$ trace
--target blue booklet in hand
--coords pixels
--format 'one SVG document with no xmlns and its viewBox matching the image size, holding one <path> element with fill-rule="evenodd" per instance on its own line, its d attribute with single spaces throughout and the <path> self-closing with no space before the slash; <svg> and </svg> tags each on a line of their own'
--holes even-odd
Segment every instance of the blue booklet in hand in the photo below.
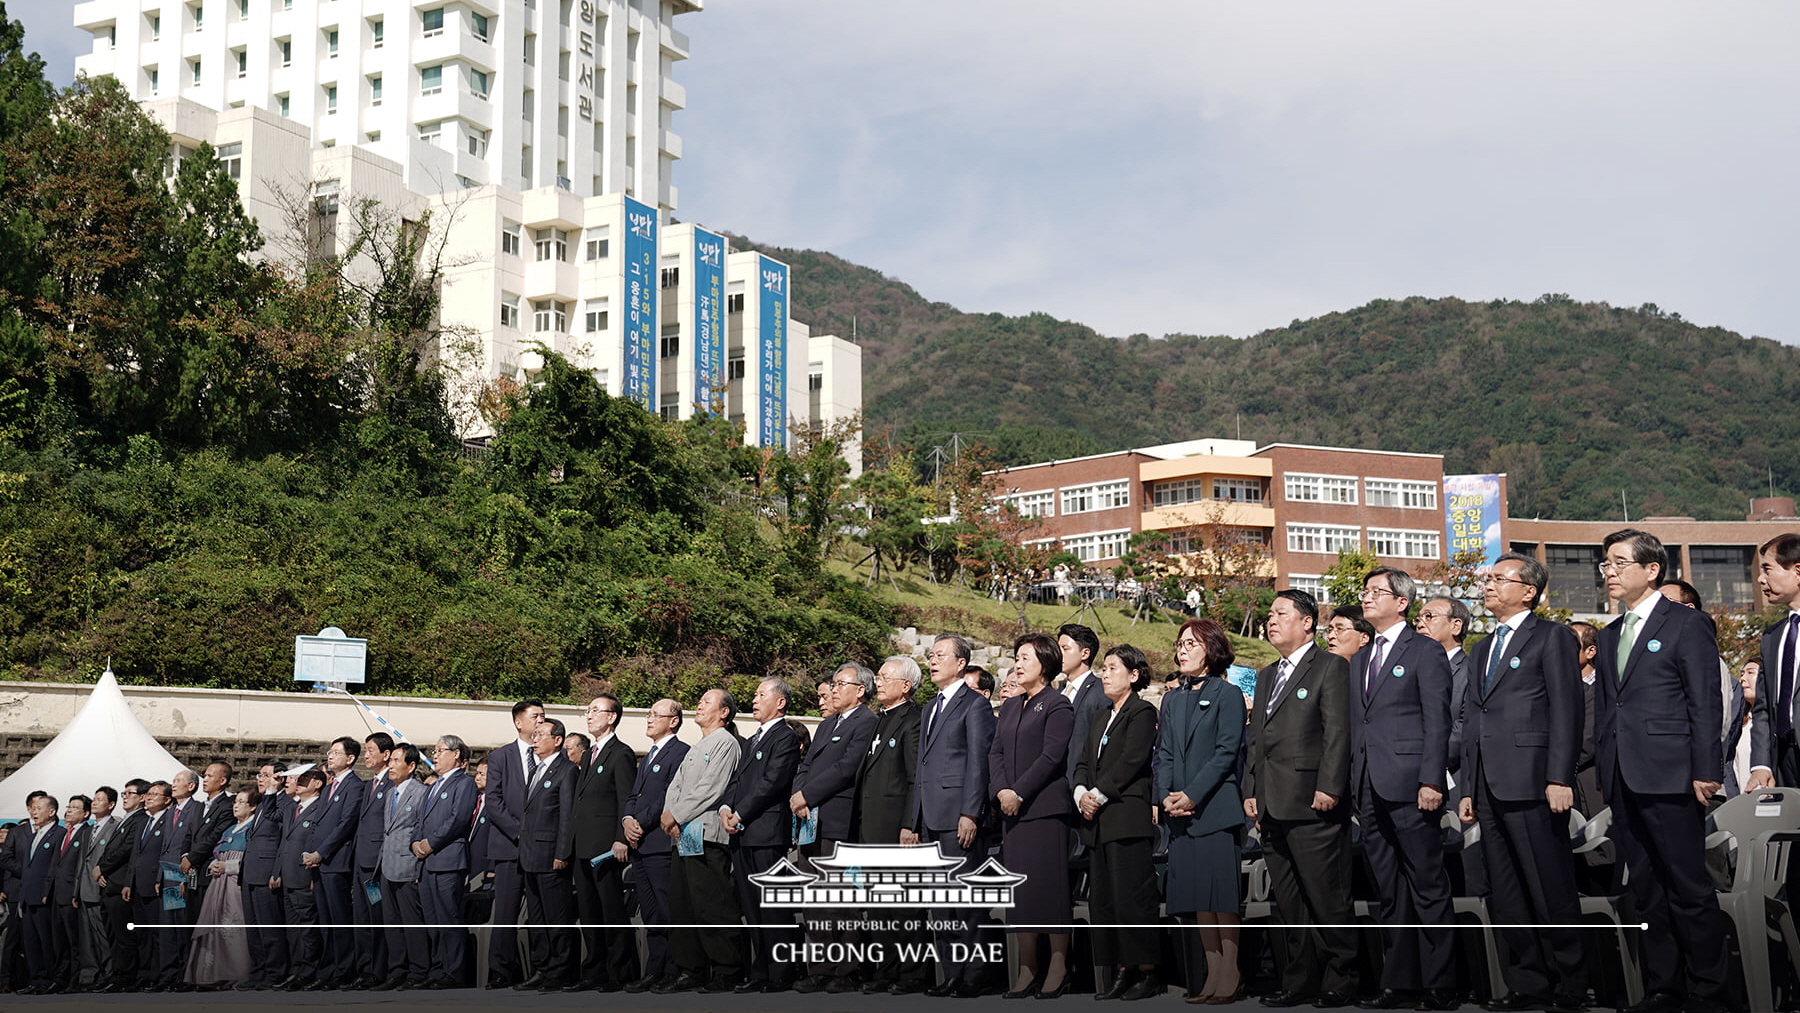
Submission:
<svg viewBox="0 0 1800 1013">
<path fill-rule="evenodd" d="M 179 863 L 162 862 L 161 869 L 163 884 L 161 894 L 162 910 L 174 910 L 186 908 L 186 901 L 180 888 L 188 882 L 187 875 L 182 872 Z"/>
<path fill-rule="evenodd" d="M 696 819 L 680 826 L 680 837 L 677 843 L 677 852 L 679 856 L 689 857 L 701 855 L 704 851 L 703 830 L 701 820 Z"/>
<path fill-rule="evenodd" d="M 796 816 L 792 818 L 793 827 L 792 832 L 797 846 L 805 846 L 813 843 L 817 840 L 818 818 L 818 810 L 814 808 L 809 810 L 808 818 L 803 822 Z"/>
</svg>

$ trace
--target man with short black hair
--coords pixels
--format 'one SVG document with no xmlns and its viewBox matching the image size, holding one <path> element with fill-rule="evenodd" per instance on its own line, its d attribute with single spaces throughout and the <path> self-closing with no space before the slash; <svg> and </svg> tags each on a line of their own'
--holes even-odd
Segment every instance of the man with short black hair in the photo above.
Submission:
<svg viewBox="0 0 1800 1013">
<path fill-rule="evenodd" d="M 1786 533 L 1766 541 L 1759 550 L 1758 585 L 1769 604 L 1787 609 L 1781 621 L 1765 630 L 1760 641 L 1761 667 L 1757 678 L 1751 726 L 1751 772 L 1745 791 L 1775 786 L 1800 787 L 1800 741 L 1796 735 L 1796 685 L 1800 683 L 1800 578 L 1800 534 Z"/>
<path fill-rule="evenodd" d="M 1602 789 L 1614 815 L 1611 835 L 1628 870 L 1628 885 L 1648 930 L 1641 934 L 1647 995 L 1627 1013 L 1724 1010 L 1728 968 L 1727 923 L 1719 909 L 1704 850 L 1706 805 L 1723 782 L 1723 757 L 1719 739 L 1723 706 L 1718 690 L 1719 662 L 1712 625 L 1698 612 L 1671 602 L 1658 592 L 1668 567 L 1667 552 L 1654 534 L 1626 528 L 1605 538 L 1600 572 L 1623 615 L 1599 632 L 1597 666 L 1596 749 Z"/>
<path fill-rule="evenodd" d="M 585 944 L 578 981 L 566 990 L 616 992 L 638 977 L 636 941 L 626 908 L 622 875 L 629 858 L 621 823 L 638 769 L 635 753 L 616 735 L 623 709 L 618 697 L 604 693 L 591 700 L 585 718 L 592 741 L 582 763 L 576 787 L 573 827 L 574 853 L 573 871 L 578 909 Z"/>
<path fill-rule="evenodd" d="M 1110 708 L 1099 678 L 1091 669 L 1100 656 L 1100 643 L 1093 630 L 1083 624 L 1069 623 L 1059 627 L 1057 639 L 1062 652 L 1064 684 L 1061 692 L 1073 704 L 1075 717 L 1064 774 L 1072 776 L 1095 715 Z M 1072 826 L 1071 845 L 1075 839 Z"/>
<path fill-rule="evenodd" d="M 288 941 L 289 976 L 276 986 L 289 991 L 319 991 L 331 987 L 326 976 L 320 926 L 318 839 L 328 828 L 320 820 L 324 812 L 321 794 L 326 784 L 326 773 L 313 766 L 295 778 L 295 807 L 285 824 L 270 888 L 281 896 Z"/>
<path fill-rule="evenodd" d="M 518 857 L 523 809 L 536 729 L 544 720 L 545 708 L 539 699 L 524 699 L 512 705 L 512 720 L 517 739 L 489 753 L 488 787 L 483 797 L 483 815 L 479 818 L 488 825 L 487 858 L 493 865 L 493 928 L 490 939 L 488 988 L 510 987 L 523 979 L 515 928 L 521 919 L 525 888 Z"/>
<path fill-rule="evenodd" d="M 524 880 L 526 921 L 532 956 L 533 975 L 513 987 L 520 991 L 560 991 L 575 982 L 577 935 L 569 926 L 575 920 L 575 897 L 570 868 L 573 851 L 572 821 L 577 770 L 564 751 L 565 725 L 558 719 L 545 719 L 533 733 L 534 751 L 525 781 L 518 856 L 519 867 Z"/>
<path fill-rule="evenodd" d="M 382 886 L 381 855 L 385 832 L 387 795 L 393 785 L 388 773 L 389 758 L 394 746 L 394 739 L 385 732 L 375 732 L 365 737 L 361 746 L 360 759 L 369 776 L 364 783 L 346 782 L 356 793 L 356 814 L 353 832 L 353 879 L 350 892 L 352 915 L 357 927 L 353 932 L 356 977 L 349 987 L 370 988 L 388 977 L 389 959 L 386 948 L 387 934 L 378 927 L 384 920 L 384 913 L 371 903 L 371 890 L 378 899 Z"/>
<path fill-rule="evenodd" d="M 114 941 L 105 891 L 101 884 L 103 876 L 100 870 L 106 853 L 120 837 L 121 818 L 114 813 L 118 799 L 118 791 L 108 785 L 95 789 L 90 810 L 92 829 L 87 850 L 76 883 L 76 897 L 80 918 L 79 941 L 79 974 L 76 984 L 81 990 L 107 991 L 114 972 Z"/>
<path fill-rule="evenodd" d="M 269 884 L 277 875 L 277 861 L 293 799 L 283 791 L 283 780 L 278 774 L 286 765 L 271 762 L 260 765 L 256 778 L 257 791 L 262 795 L 246 839 L 240 874 L 252 972 L 249 980 L 238 984 L 241 990 L 267 990 L 289 977 L 286 933 L 278 927 L 283 921 L 280 895 Z"/>
<path fill-rule="evenodd" d="M 50 904 L 52 915 L 52 944 L 54 952 L 53 989 L 58 992 L 76 990 L 81 952 L 81 916 L 78 899 L 79 886 L 90 866 L 88 857 L 92 852 L 92 827 L 88 825 L 93 802 L 85 795 L 73 795 L 67 803 L 52 869 Z"/>
<path fill-rule="evenodd" d="M 320 922 L 331 927 L 321 931 L 322 949 L 318 975 L 323 988 L 349 987 L 357 980 L 355 942 L 352 930 L 336 927 L 355 923 L 351 891 L 364 889 L 356 880 L 354 855 L 355 835 L 362 806 L 362 782 L 354 776 L 353 767 L 361 747 L 353 737 L 345 736 L 334 740 L 327 750 L 323 772 L 328 782 L 320 791 L 319 802 L 315 804 L 313 844 L 303 860 L 318 873 L 316 889 Z"/>
<path fill-rule="evenodd" d="M 433 790 L 414 778 L 421 755 L 415 744 L 402 741 L 387 751 L 387 765 L 381 776 L 388 784 L 371 806 L 380 813 L 383 829 L 377 859 L 381 893 L 375 914 L 382 920 L 387 964 L 380 970 L 384 979 L 372 986 L 373 991 L 422 988 L 429 982 L 430 948 L 419 885 L 422 861 L 411 847 L 424 815 L 426 796 Z"/>
<path fill-rule="evenodd" d="M 144 778 L 134 778 L 126 782 L 120 796 L 121 805 L 125 811 L 118 832 L 101 853 L 98 865 L 103 908 L 110 928 L 112 944 L 112 968 L 108 982 L 100 990 L 108 992 L 135 990 L 140 984 L 138 978 L 145 933 L 133 933 L 127 928 L 133 920 L 132 902 L 125 892 L 132 882 L 134 852 L 151 816 L 143 802 L 152 785 Z"/>
</svg>

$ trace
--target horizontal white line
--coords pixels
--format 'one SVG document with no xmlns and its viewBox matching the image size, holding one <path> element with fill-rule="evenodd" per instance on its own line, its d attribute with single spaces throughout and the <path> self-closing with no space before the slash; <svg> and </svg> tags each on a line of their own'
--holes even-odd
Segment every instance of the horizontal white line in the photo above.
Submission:
<svg viewBox="0 0 1800 1013">
<path fill-rule="evenodd" d="M 289 924 L 285 923 L 221 924 L 210 923 L 169 925 L 128 923 L 127 930 L 183 929 L 351 929 L 507 929 L 522 930 L 545 929 L 683 929 L 716 930 L 723 929 L 806 930 L 806 925 L 797 922 L 752 925 L 688 924 L 671 925 L 543 924 L 492 925 L 488 924 L 409 924 L 397 926 L 380 923 Z M 1429 924 L 1387 924 L 1369 921 L 1343 924 L 1298 924 L 1259 921 L 1242 923 L 1238 927 L 1249 929 L 1265 928 L 1272 929 L 1300 928 L 1373 930 L 1377 929 L 1524 930 L 1559 929 L 1580 929 L 1614 931 L 1620 929 L 1648 931 L 1648 923 L 1571 923 L 1565 924 L 1513 923 L 1433 925 Z M 1144 924 L 1097 924 L 1047 925 L 1032 923 L 1029 927 L 1035 931 L 1049 930 L 1066 931 L 1101 929 L 1188 929 L 1217 927 L 1192 923 L 1167 922 Z M 1001 930 L 1014 927 L 1004 923 L 983 923 L 975 928 Z"/>
</svg>

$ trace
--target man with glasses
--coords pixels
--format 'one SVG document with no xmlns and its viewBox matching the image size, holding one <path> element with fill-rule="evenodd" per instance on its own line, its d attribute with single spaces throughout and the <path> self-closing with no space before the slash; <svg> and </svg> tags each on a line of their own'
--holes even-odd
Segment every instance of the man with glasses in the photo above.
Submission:
<svg viewBox="0 0 1800 1013">
<path fill-rule="evenodd" d="M 284 932 L 267 926 L 280 925 L 282 917 L 279 897 L 270 889 L 287 815 L 293 803 L 283 789 L 280 764 L 267 763 L 258 768 L 256 786 L 261 798 L 246 842 L 241 868 L 241 881 L 245 922 L 252 927 L 247 932 L 252 971 L 250 980 L 239 984 L 238 988 L 260 990 L 269 988 L 288 977 L 288 952 Z"/>
<path fill-rule="evenodd" d="M 898 655 L 887 658 L 876 673 L 876 695 L 881 708 L 869 748 L 859 763 L 854 799 L 856 841 L 871 844 L 894 844 L 900 841 L 912 807 L 922 708 L 912 699 L 923 675 L 913 658 Z M 896 932 L 879 933 L 876 939 L 884 945 L 880 965 L 870 967 L 862 992 L 922 993 L 926 967 L 922 961 L 903 966 L 898 959 L 899 942 L 925 942 L 924 934 Z"/>
<path fill-rule="evenodd" d="M 766 871 L 786 855 L 792 842 L 792 818 L 788 806 L 800 757 L 799 739 L 786 720 L 793 691 L 783 679 L 770 677 L 759 684 L 752 701 L 752 713 L 759 726 L 742 751 L 731 783 L 721 801 L 720 817 L 731 838 L 733 886 L 747 924 L 755 926 L 792 919 L 791 912 L 780 909 L 765 912 L 761 903 L 761 888 L 749 877 Z M 775 944 L 792 940 L 790 930 L 763 927 L 749 932 L 753 948 L 748 979 L 734 990 L 740 994 L 783 991 L 791 986 L 795 974 L 791 963 L 772 960 Z"/>
<path fill-rule="evenodd" d="M 1379 896 L 1380 922 L 1391 927 L 1383 932 L 1384 953 L 1380 994 L 1362 1003 L 1367 1008 L 1455 1009 L 1459 1002 L 1454 989 L 1451 886 L 1445 866 L 1440 814 L 1444 799 L 1451 720 L 1451 674 L 1443 648 L 1406 624 L 1406 613 L 1416 593 L 1414 580 L 1404 570 L 1383 566 L 1368 574 L 1359 600 L 1377 637 L 1351 661 L 1351 787 L 1356 798 L 1363 845 Z"/>
<path fill-rule="evenodd" d="M 833 677 L 833 700 L 837 714 L 819 723 L 814 741 L 796 771 L 789 806 L 801 835 L 796 838 L 806 865 L 834 853 L 839 842 L 851 839 L 856 770 L 861 759 L 867 754 L 877 721 L 866 704 L 874 692 L 874 673 L 865 666 L 853 663 L 839 666 Z M 856 962 L 847 960 L 809 963 L 809 976 L 795 983 L 795 991 L 840 993 L 858 990 Z M 809 941 L 823 943 L 855 941 L 854 933 L 808 930 Z M 808 826 L 812 830 L 810 842 L 806 837 Z"/>
<path fill-rule="evenodd" d="M 461 926 L 461 905 L 469 863 L 467 840 L 471 833 L 477 788 L 465 769 L 471 750 L 459 736 L 445 735 L 436 742 L 431 763 L 440 776 L 425 794 L 416 839 L 410 844 L 413 854 L 423 860 L 420 882 L 420 899 L 426 924 L 437 926 L 430 930 L 430 969 L 425 987 L 433 989 L 461 988 L 468 934 Z"/>
<path fill-rule="evenodd" d="M 1609 595 L 1624 613 L 1600 632 L 1598 640 L 1595 740 L 1601 788 L 1614 814 L 1612 835 L 1629 871 L 1629 885 L 1648 930 L 1642 934 L 1646 996 L 1626 1013 L 1672 1013 L 1676 1010 L 1725 1010 L 1726 922 L 1719 909 L 1704 854 L 1706 805 L 1723 781 L 1723 757 L 1718 738 L 1724 709 L 1718 689 L 1719 662 L 1713 630 L 1703 614 L 1668 600 L 1657 591 L 1667 571 L 1667 554 L 1659 538 L 1627 528 L 1605 538 L 1600 568 Z"/>
<path fill-rule="evenodd" d="M 1347 604 L 1335 607 L 1324 629 L 1327 650 L 1349 662 L 1373 640 L 1375 635 L 1374 629 L 1365 618 L 1359 605 Z"/>
<path fill-rule="evenodd" d="M 151 817 L 144 804 L 151 784 L 142 778 L 134 778 L 127 782 L 120 793 L 120 803 L 125 812 L 116 833 L 99 855 L 97 866 L 103 905 L 111 931 L 112 967 L 107 983 L 101 991 L 116 992 L 134 989 L 138 986 L 141 939 L 150 933 L 134 933 L 127 928 L 134 920 L 133 904 L 126 890 L 133 880 L 133 858 L 140 838 Z"/>
<path fill-rule="evenodd" d="M 519 923 L 524 896 L 524 883 L 518 861 L 520 825 L 536 728 L 544 721 L 544 707 L 538 699 L 516 701 L 511 712 L 517 739 L 492 751 L 488 756 L 489 772 L 481 819 L 488 825 L 487 856 L 493 867 L 493 929 L 490 939 L 488 988 L 510 987 L 523 977 L 515 926 Z"/>
<path fill-rule="evenodd" d="M 1451 694 L 1452 720 L 1449 744 L 1448 772 L 1457 783 L 1451 790 L 1452 803 L 1460 796 L 1462 788 L 1460 769 L 1465 717 L 1463 710 L 1468 678 L 1468 657 L 1462 646 L 1472 622 L 1472 613 L 1462 601 L 1448 597 L 1438 597 L 1422 605 L 1415 621 L 1415 629 L 1439 644 L 1445 650 L 1451 673 Z M 1486 891 L 1471 886 L 1470 893 L 1478 895 Z"/>
<path fill-rule="evenodd" d="M 585 715 L 591 743 L 583 758 L 575 792 L 573 823 L 575 889 L 585 948 L 578 981 L 565 991 L 597 990 L 614 993 L 639 976 L 635 937 L 626 911 L 622 875 L 629 856 L 621 823 L 637 772 L 637 757 L 615 734 L 623 709 L 617 697 L 604 693 L 591 701 Z"/>
<path fill-rule="evenodd" d="M 1458 815 L 1464 824 L 1479 821 L 1490 905 L 1509 954 L 1503 974 L 1508 993 L 1483 1005 L 1490 1011 L 1546 1010 L 1552 1013 L 1574 1013 L 1585 1006 L 1586 978 L 1581 937 L 1571 926 L 1581 920 L 1580 904 L 1567 842 L 1567 814 L 1574 804 L 1575 767 L 1581 744 L 1582 705 L 1578 639 L 1565 627 L 1532 614 L 1547 586 L 1548 570 L 1533 557 L 1510 553 L 1500 556 L 1483 583 L 1484 603 L 1497 622 L 1492 634 L 1475 646 L 1465 707 L 1464 788 Z"/>
<path fill-rule="evenodd" d="M 626 987 L 626 992 L 639 993 L 674 983 L 677 975 L 669 940 L 672 841 L 660 826 L 667 790 L 690 747 L 676 736 L 683 719 L 680 704 L 665 698 L 654 703 L 647 714 L 645 732 L 652 743 L 637 772 L 621 823 L 635 873 L 636 891 L 645 932 L 646 955 L 643 976 Z"/>
</svg>

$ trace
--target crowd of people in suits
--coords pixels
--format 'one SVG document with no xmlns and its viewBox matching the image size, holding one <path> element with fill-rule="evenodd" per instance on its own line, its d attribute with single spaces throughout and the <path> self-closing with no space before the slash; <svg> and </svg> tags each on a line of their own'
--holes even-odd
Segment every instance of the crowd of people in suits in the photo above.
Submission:
<svg viewBox="0 0 1800 1013">
<path fill-rule="evenodd" d="M 842 992 L 1055 998 L 1072 989 L 1073 868 L 1083 868 L 1098 999 L 1138 1000 L 1169 992 L 1160 920 L 1187 922 L 1186 1001 L 1225 1005 L 1243 996 L 1240 859 L 1251 836 L 1267 865 L 1279 988 L 1259 997 L 1265 1007 L 1457 1008 L 1445 823 L 1479 824 L 1481 886 L 1505 941 L 1504 990 L 1485 1009 L 1579 1011 L 1589 1003 L 1568 812 L 1608 805 L 1617 857 L 1641 920 L 1647 994 L 1628 1013 L 1724 1009 L 1727 937 L 1703 851 L 1706 818 L 1733 750 L 1748 753 L 1747 789 L 1800 783 L 1794 716 L 1796 639 L 1800 629 L 1800 534 L 1763 546 L 1761 587 L 1792 614 L 1765 636 L 1741 751 L 1719 689 L 1720 660 L 1710 619 L 1665 590 L 1668 556 L 1654 535 L 1626 529 L 1606 538 L 1601 571 L 1620 618 L 1583 632 L 1538 616 L 1549 574 L 1533 557 L 1503 554 L 1481 584 L 1493 631 L 1464 653 L 1472 615 L 1463 601 L 1421 597 L 1409 573 L 1382 566 L 1366 576 L 1358 608 L 1327 614 L 1306 590 L 1280 589 L 1266 617 L 1266 639 L 1279 656 L 1245 693 L 1225 678 L 1235 653 L 1220 624 L 1202 617 L 1182 624 L 1174 642 L 1175 673 L 1158 707 L 1138 694 L 1156 676 L 1140 648 L 1102 645 L 1085 625 L 1019 638 L 1010 675 L 997 688 L 959 635 L 938 636 L 921 667 L 908 656 L 842 666 L 816 686 L 823 716 L 812 732 L 789 716 L 796 692 L 783 678 L 764 678 L 750 703 L 754 732 L 738 732 L 738 701 L 724 688 L 704 692 L 690 716 L 671 698 L 648 708 L 642 758 L 617 737 L 622 705 L 609 694 L 592 700 L 579 743 L 533 699 L 511 708 L 516 738 L 470 766 L 470 748 L 455 734 L 438 738 L 429 757 L 383 733 L 334 741 L 318 766 L 263 765 L 254 786 L 232 793 L 229 764 L 71 798 L 57 820 L 58 801 L 38 792 L 0 845 L 0 983 L 12 991 L 459 988 L 475 981 L 468 924 L 492 922 L 485 986 L 526 991 Z M 807 871 L 846 844 L 931 846 L 968 873 L 992 857 L 1021 879 L 1005 915 L 1017 972 L 1006 982 L 983 946 L 985 911 L 937 910 L 917 932 L 888 923 L 868 930 L 767 905 L 756 877 L 789 862 Z M 1374 893 L 1380 970 L 1363 976 L 1351 889 L 1359 867 Z M 931 943 L 935 964 L 897 959 L 904 942 Z"/>
</svg>

